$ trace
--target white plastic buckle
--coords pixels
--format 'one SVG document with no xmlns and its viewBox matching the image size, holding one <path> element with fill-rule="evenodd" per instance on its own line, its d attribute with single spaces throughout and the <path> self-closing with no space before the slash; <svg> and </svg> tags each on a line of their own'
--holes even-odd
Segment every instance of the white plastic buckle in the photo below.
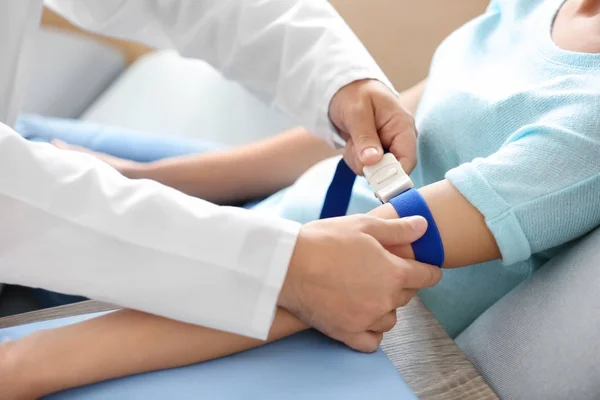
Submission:
<svg viewBox="0 0 600 400">
<path fill-rule="evenodd" d="M 384 203 L 404 192 L 414 187 L 412 180 L 405 172 L 400 164 L 392 153 L 386 153 L 378 163 L 372 166 L 364 166 L 363 172 L 370 185 L 373 189 L 377 198 Z"/>
</svg>

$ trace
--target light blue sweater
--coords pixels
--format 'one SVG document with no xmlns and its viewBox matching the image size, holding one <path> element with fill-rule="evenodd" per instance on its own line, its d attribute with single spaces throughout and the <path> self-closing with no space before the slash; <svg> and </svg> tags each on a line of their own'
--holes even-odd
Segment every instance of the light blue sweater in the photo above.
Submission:
<svg viewBox="0 0 600 400">
<path fill-rule="evenodd" d="M 446 178 L 482 213 L 501 250 L 502 260 L 445 271 L 441 283 L 433 288 L 420 291 L 419 295 L 451 336 L 456 336 L 490 306 L 525 279 L 562 245 L 584 234 L 600 224 L 600 54 L 581 54 L 561 50 L 553 42 L 550 35 L 552 21 L 564 0 L 500 0 L 492 2 L 485 14 L 467 24 L 448 37 L 438 49 L 434 57 L 426 89 L 416 117 L 419 134 L 418 154 L 420 163 L 411 176 L 418 187 Z M 257 207 L 302 222 L 318 218 L 325 193 L 338 159 L 330 159 L 312 168 L 292 186 L 266 200 Z M 367 212 L 379 204 L 363 178 L 355 184 L 348 213 Z"/>
</svg>

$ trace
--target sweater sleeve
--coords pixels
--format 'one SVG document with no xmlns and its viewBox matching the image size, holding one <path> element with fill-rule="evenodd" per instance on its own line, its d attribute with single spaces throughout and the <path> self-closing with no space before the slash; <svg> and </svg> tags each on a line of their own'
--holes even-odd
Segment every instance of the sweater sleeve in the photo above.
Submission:
<svg viewBox="0 0 600 400">
<path fill-rule="evenodd" d="M 487 224 L 498 244 L 504 264 L 509 265 L 528 259 L 531 255 L 567 242 L 585 234 L 600 224 L 600 129 L 589 128 L 577 130 L 550 125 L 537 124 L 522 127 L 495 153 L 485 158 L 477 158 L 449 171 L 446 177 L 484 216 Z"/>
</svg>

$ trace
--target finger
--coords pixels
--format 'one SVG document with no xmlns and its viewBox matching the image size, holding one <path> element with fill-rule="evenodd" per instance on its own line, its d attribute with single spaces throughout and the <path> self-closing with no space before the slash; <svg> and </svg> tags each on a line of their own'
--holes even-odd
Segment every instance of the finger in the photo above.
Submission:
<svg viewBox="0 0 600 400">
<path fill-rule="evenodd" d="M 395 326 L 397 321 L 396 310 L 394 309 L 382 317 L 371 326 L 368 330 L 375 332 L 379 332 L 381 333 L 390 331 Z"/>
<path fill-rule="evenodd" d="M 417 294 L 417 290 L 413 289 L 407 289 L 401 291 L 398 297 L 396 307 L 399 308 L 407 305 L 416 295 Z"/>
<path fill-rule="evenodd" d="M 340 129 L 338 132 L 339 136 L 346 142 L 351 139 L 349 134 L 345 131 Z"/>
<path fill-rule="evenodd" d="M 377 332 L 366 331 L 361 333 L 353 334 L 349 337 L 342 341 L 353 349 L 365 353 L 373 353 L 378 349 L 381 342 L 383 338 L 383 333 Z"/>
<path fill-rule="evenodd" d="M 401 245 L 385 246 L 386 250 L 398 257 L 404 259 L 414 259 L 414 252 L 412 248 L 413 247 L 407 244 L 405 245 Z"/>
<path fill-rule="evenodd" d="M 375 238 L 378 242 L 384 246 L 404 245 L 412 243 L 421 237 L 427 229 L 427 220 L 419 215 L 395 219 L 383 219 L 374 217 L 365 224 L 363 231 Z"/>
<path fill-rule="evenodd" d="M 442 276 L 442 269 L 436 266 L 431 265 L 412 260 L 408 260 L 396 259 L 400 260 L 399 271 L 401 276 L 400 283 L 401 289 L 420 289 L 433 286 L 439 282 Z"/>
<path fill-rule="evenodd" d="M 344 150 L 344 154 L 343 156 L 345 161 L 352 171 L 358 175 L 362 175 L 363 174 L 362 170 L 363 166 L 357 158 L 355 154 L 354 144 L 351 139 L 347 141 L 346 146 Z"/>
<path fill-rule="evenodd" d="M 410 174 L 417 164 L 416 137 L 414 130 L 407 132 L 403 132 L 395 136 L 389 148 L 390 152 L 395 155 L 398 160 L 402 164 L 403 170 Z"/>
<path fill-rule="evenodd" d="M 354 143 L 356 158 L 364 165 L 373 165 L 379 161 L 383 154 L 382 147 L 376 127 L 374 116 L 374 112 L 370 102 L 364 101 L 351 108 L 348 112 L 344 114 L 345 119 L 344 124 L 348 132 Z"/>
</svg>

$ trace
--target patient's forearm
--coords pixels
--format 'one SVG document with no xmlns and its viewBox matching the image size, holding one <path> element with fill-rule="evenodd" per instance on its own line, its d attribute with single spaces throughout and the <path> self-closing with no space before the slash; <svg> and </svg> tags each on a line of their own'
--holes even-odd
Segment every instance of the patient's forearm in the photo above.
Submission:
<svg viewBox="0 0 600 400">
<path fill-rule="evenodd" d="M 138 164 L 132 169 L 124 174 L 131 178 L 141 178 L 152 179 L 191 195 L 222 204 L 228 204 L 269 195 L 292 184 L 302 173 L 318 162 L 335 154 L 327 143 L 311 135 L 304 128 L 297 128 L 258 142 L 227 150 L 165 159 L 145 164 Z"/>
<path fill-rule="evenodd" d="M 444 247 L 445 256 L 444 267 L 451 268 L 475 264 L 500 258 L 500 253 L 494 237 L 489 230 L 481 213 L 464 198 L 449 181 L 444 180 L 424 187 L 419 190 L 428 205 L 440 233 Z M 397 218 L 398 214 L 390 204 L 385 204 L 373 210 L 370 214 L 385 218 Z M 390 250 L 401 257 L 414 258 L 411 246 L 400 246 Z"/>
<path fill-rule="evenodd" d="M 11 384 L 14 390 L 28 390 L 20 398 L 34 398 L 58 391 L 91 383 L 139 373 L 191 364 L 216 358 L 259 346 L 265 342 L 241 336 L 183 323 L 135 311 L 123 310 L 80 323 L 51 330 L 38 332 L 6 346 L 0 356 L 0 372 Z M 276 340 L 308 328 L 285 310 L 278 310 L 268 341 Z M 5 392 L 5 398 L 0 390 L 0 400 L 16 398 Z"/>
</svg>

